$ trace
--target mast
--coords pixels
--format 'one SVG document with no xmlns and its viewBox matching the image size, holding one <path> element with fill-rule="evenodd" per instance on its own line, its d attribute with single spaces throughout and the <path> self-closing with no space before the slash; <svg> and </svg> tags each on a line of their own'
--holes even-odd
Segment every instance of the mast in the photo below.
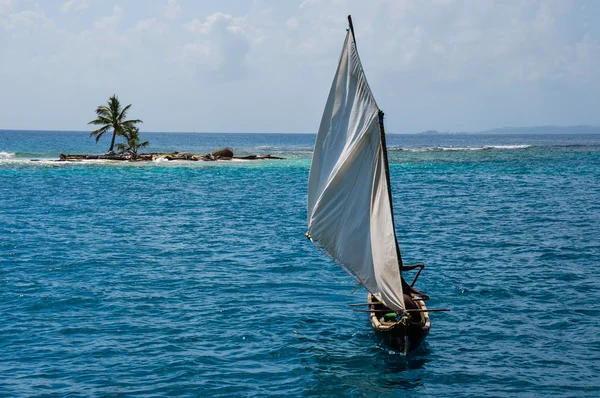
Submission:
<svg viewBox="0 0 600 398">
<path fill-rule="evenodd" d="M 398 266 L 402 268 L 402 257 L 400 254 L 400 247 L 398 244 L 398 238 L 396 235 L 396 224 L 394 220 L 394 203 L 392 200 L 392 185 L 390 181 L 390 166 L 388 162 L 387 149 L 387 145 L 385 141 L 385 129 L 383 126 L 383 112 L 380 108 L 379 113 L 379 131 L 381 135 L 381 148 L 383 152 L 383 161 L 385 165 L 385 177 L 387 182 L 388 188 L 388 195 L 390 202 L 390 213 L 392 216 L 392 223 L 394 226 L 394 240 L 396 243 L 396 253 L 398 256 Z M 354 26 L 352 23 L 352 15 L 348 15 L 348 25 L 350 25 L 350 33 L 352 33 L 352 39 L 354 42 L 354 47 L 358 49 L 356 45 L 356 38 L 354 35 Z"/>
<path fill-rule="evenodd" d="M 399 267 L 402 267 L 403 263 L 397 238 L 395 230 L 395 226 L 393 206 L 392 191 L 390 177 L 387 148 L 386 141 L 384 125 L 384 112 L 381 110 L 379 110 L 379 122 L 381 142 L 382 152 L 383 152 L 386 177 L 388 194 L 390 206 L 390 211 L 393 227 L 394 225 L 394 236 L 396 248 L 397 255 L 399 263 Z M 348 15 L 348 19 L 349 27 L 354 43 L 356 49 L 357 47 L 355 37 L 353 24 L 352 20 L 351 15 Z"/>
<path fill-rule="evenodd" d="M 354 31 L 351 15 L 348 15 L 348 19 L 350 31 L 352 35 L 352 37 L 356 48 L 356 43 Z"/>
<path fill-rule="evenodd" d="M 390 210 L 392 223 L 394 227 L 394 236 L 396 248 L 397 255 L 399 263 L 399 267 L 402 267 L 403 264 L 399 246 L 395 230 L 395 226 L 393 204 L 391 183 L 388 159 L 388 155 L 386 141 L 384 126 L 384 112 L 381 110 L 379 110 L 379 122 L 381 141 L 381 145 L 384 158 L 384 162 L 386 175 L 387 187 L 390 206 Z"/>
<path fill-rule="evenodd" d="M 383 123 L 383 112 L 379 109 L 370 89 L 356 49 L 352 19 L 348 17 L 349 24 L 337 68 L 323 113 L 315 145 L 309 178 L 307 203 L 308 227 L 307 237 L 320 249 L 392 310 L 403 311 L 405 306 L 402 294 L 399 266 L 401 262 L 394 223 L 391 186 Z"/>
<path fill-rule="evenodd" d="M 396 235 L 396 224 L 394 220 L 394 203 L 392 200 L 392 185 L 390 181 L 390 166 L 388 162 L 387 149 L 387 145 L 385 141 L 385 129 L 383 126 L 383 112 L 380 108 L 379 113 L 379 131 L 381 135 L 381 148 L 383 152 L 383 161 L 385 165 L 385 177 L 387 182 L 388 188 L 388 197 L 390 201 L 390 213 L 392 216 L 392 223 L 394 226 L 394 240 L 396 243 L 396 253 L 398 256 L 398 266 L 402 267 L 402 257 L 400 254 L 400 247 L 398 244 L 398 238 Z M 352 15 L 348 15 L 348 25 L 350 25 L 350 33 L 352 33 L 352 41 L 354 41 L 354 47 L 357 48 L 356 43 L 356 38 L 354 35 L 354 26 L 352 23 Z"/>
</svg>

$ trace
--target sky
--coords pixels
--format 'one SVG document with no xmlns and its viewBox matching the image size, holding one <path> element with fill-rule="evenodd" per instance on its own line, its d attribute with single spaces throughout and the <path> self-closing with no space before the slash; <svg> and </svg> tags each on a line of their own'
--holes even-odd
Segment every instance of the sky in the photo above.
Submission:
<svg viewBox="0 0 600 398">
<path fill-rule="evenodd" d="M 143 119 L 142 131 L 199 132 L 316 133 L 347 31 L 347 14 L 352 14 L 359 53 L 374 96 L 386 116 L 386 130 L 391 133 L 414 133 L 426 130 L 453 131 L 479 131 L 498 127 L 548 125 L 600 125 L 600 23 L 600 1 L 592 0 L 368 0 L 244 0 L 126 0 L 0 0 L 0 129 L 74 130 L 88 131 L 97 106 L 116 93 L 123 104 L 132 104 L 129 117 Z"/>
</svg>

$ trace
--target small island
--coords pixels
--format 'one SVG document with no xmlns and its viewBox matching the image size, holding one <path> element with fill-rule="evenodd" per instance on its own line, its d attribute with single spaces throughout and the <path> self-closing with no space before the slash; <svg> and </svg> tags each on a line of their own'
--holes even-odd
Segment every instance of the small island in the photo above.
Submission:
<svg viewBox="0 0 600 398">
<path fill-rule="evenodd" d="M 285 159 L 282 157 L 273 156 L 269 154 L 263 155 L 233 156 L 233 148 L 223 148 L 206 154 L 200 155 L 184 152 L 160 153 L 145 153 L 133 155 L 129 153 L 122 152 L 102 155 L 74 154 L 60 154 L 59 161 L 68 161 L 101 160 L 110 160 L 135 162 L 146 161 L 155 161 L 161 159 L 165 159 L 171 161 L 215 161 L 238 160 L 265 160 L 269 159 L 278 160 Z"/>
<path fill-rule="evenodd" d="M 87 124 L 101 126 L 90 133 L 90 137 L 95 137 L 97 143 L 104 134 L 112 130 L 111 144 L 107 153 L 103 155 L 75 154 L 60 154 L 58 161 L 76 162 L 88 160 L 110 160 L 135 162 L 146 161 L 155 161 L 161 159 L 172 161 L 206 161 L 249 160 L 282 159 L 285 158 L 269 155 L 257 155 L 235 156 L 232 148 L 228 147 L 215 150 L 210 153 L 198 155 L 186 152 L 158 153 L 137 153 L 140 149 L 149 146 L 149 141 L 140 141 L 139 129 L 136 125 L 144 121 L 137 119 L 127 119 L 127 113 L 131 106 L 130 104 L 122 108 L 118 98 L 116 93 L 108 99 L 107 104 L 98 106 L 96 110 L 96 118 Z M 126 143 L 115 143 L 117 136 L 125 138 Z M 114 151 L 115 147 L 118 152 Z"/>
</svg>

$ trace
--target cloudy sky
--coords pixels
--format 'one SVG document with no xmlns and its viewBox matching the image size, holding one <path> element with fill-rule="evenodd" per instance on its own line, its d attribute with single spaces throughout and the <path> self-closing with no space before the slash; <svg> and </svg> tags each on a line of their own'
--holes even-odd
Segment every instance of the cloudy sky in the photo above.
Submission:
<svg viewBox="0 0 600 398">
<path fill-rule="evenodd" d="M 316 0 L 294 1 L 264 0 L 127 0 L 0 0 L 0 129 L 88 130 L 87 122 L 95 117 L 94 109 L 115 92 L 124 104 L 132 103 L 131 117 L 143 119 L 145 131 L 262 132 L 316 132 L 344 39 L 347 14 L 353 15 L 359 51 L 369 82 L 380 107 L 386 112 L 388 132 L 409 133 L 431 129 L 457 131 L 472 131 L 508 126 L 600 124 L 600 1 L 568 0 L 421 0 Z"/>
</svg>

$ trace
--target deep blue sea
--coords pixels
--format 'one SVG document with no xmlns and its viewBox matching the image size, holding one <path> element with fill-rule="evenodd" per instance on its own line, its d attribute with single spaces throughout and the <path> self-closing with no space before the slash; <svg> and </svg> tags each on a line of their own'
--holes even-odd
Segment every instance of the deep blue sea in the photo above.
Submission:
<svg viewBox="0 0 600 398">
<path fill-rule="evenodd" d="M 416 286 L 431 296 L 428 307 L 451 307 L 451 313 L 432 313 L 432 330 L 421 347 L 406 356 L 387 348 L 371 331 L 367 313 L 354 312 L 348 304 L 366 302 L 364 289 L 353 294 L 354 282 L 305 239 L 307 183 L 314 135 L 139 133 L 151 143 L 148 152 L 186 151 L 200 154 L 229 145 L 239 154 L 274 154 L 287 159 L 249 162 L 54 162 L 60 153 L 105 153 L 109 139 L 97 143 L 83 132 L 0 131 L 0 396 L 319 396 L 377 397 L 400 396 L 600 396 L 600 135 L 387 135 L 398 237 L 405 263 L 423 262 L 427 265 Z"/>
</svg>

